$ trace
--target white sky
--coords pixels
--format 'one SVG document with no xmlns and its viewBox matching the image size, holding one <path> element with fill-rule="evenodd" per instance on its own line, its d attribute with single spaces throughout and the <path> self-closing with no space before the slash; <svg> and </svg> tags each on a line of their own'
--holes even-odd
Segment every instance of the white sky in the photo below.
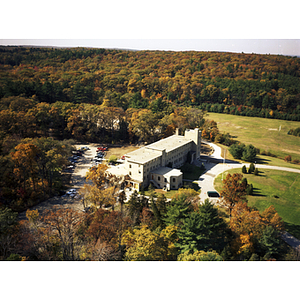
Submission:
<svg viewBox="0 0 300 300">
<path fill-rule="evenodd" d="M 49 2 L 15 0 L 1 4 L 0 35 L 0 45 L 80 46 L 111 48 L 166 50 L 230 51 L 235 52 L 271 54 L 296 55 L 300 56 L 300 42 L 299 21 L 300 1 L 288 0 L 281 2 L 262 0 L 253 0 L 249 2 L 243 2 L 235 0 L 196 1 L 192 0 L 179 1 L 161 0 L 142 1 L 134 0 L 118 0 L 110 1 L 106 0 L 75 2 L 63 0 L 53 0 Z"/>
<path fill-rule="evenodd" d="M 139 50 L 166 50 L 179 51 L 186 50 L 209 51 L 218 51 L 241 52 L 247 53 L 274 54 L 290 55 L 295 56 L 300 55 L 300 39 L 218 39 L 85 39 L 5 39 L 0 40 L 0 44 L 5 45 L 34 45 L 42 46 L 81 47 L 114 48 L 130 49 Z"/>
</svg>

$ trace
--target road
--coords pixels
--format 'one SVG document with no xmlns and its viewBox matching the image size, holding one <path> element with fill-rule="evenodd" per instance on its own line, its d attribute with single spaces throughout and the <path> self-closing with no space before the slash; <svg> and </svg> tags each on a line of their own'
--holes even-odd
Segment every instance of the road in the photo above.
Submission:
<svg viewBox="0 0 300 300">
<path fill-rule="evenodd" d="M 201 188 L 200 203 L 204 203 L 204 200 L 208 198 L 207 193 L 209 191 L 214 191 L 214 181 L 217 176 L 222 173 L 231 169 L 240 168 L 240 170 L 244 164 L 248 169 L 250 164 L 246 163 L 242 164 L 234 161 L 226 160 L 221 156 L 221 148 L 215 144 L 208 142 L 204 142 L 214 149 L 213 155 L 207 156 L 201 156 L 200 160 L 195 162 L 196 165 L 201 166 L 202 162 L 204 165 L 206 170 L 199 178 L 198 183 Z M 266 165 L 259 164 L 254 165 L 259 169 L 269 169 L 300 173 L 299 169 Z M 211 202 L 215 202 L 219 199 L 210 198 Z"/>
<path fill-rule="evenodd" d="M 204 142 L 214 149 L 213 155 L 207 156 L 201 156 L 201 160 L 194 163 L 199 166 L 203 163 L 206 169 L 205 173 L 199 177 L 198 183 L 201 188 L 200 203 L 202 203 L 208 198 L 207 193 L 209 191 L 214 191 L 214 181 L 217 176 L 222 173 L 228 170 L 237 168 L 241 169 L 244 164 L 249 169 L 249 163 L 245 164 L 239 163 L 233 161 L 225 160 L 221 155 L 221 148 L 213 143 Z M 282 232 L 282 239 L 300 253 L 300 241 L 287 232 Z M 299 169 L 266 165 L 256 164 L 257 169 L 269 169 L 300 173 Z M 210 203 L 216 203 L 220 198 L 210 198 Z"/>
</svg>

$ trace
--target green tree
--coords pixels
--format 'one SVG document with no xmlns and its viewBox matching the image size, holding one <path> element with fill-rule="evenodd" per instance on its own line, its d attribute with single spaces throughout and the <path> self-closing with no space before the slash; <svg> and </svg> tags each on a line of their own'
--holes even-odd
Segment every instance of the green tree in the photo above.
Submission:
<svg viewBox="0 0 300 300">
<path fill-rule="evenodd" d="M 246 146 L 245 146 L 244 150 L 243 150 L 241 159 L 245 161 L 251 162 L 255 160 L 257 152 L 256 148 L 252 145 L 251 144 Z"/>
<path fill-rule="evenodd" d="M 255 171 L 255 167 L 253 163 L 251 163 L 248 170 L 248 173 L 251 174 Z"/>
<path fill-rule="evenodd" d="M 167 225 L 172 225 L 179 226 L 183 223 L 184 219 L 188 217 L 189 215 L 193 210 L 193 208 L 191 203 L 188 199 L 187 195 L 182 193 L 182 194 L 179 193 L 173 197 L 171 201 L 168 205 L 166 214 L 164 220 Z"/>
<path fill-rule="evenodd" d="M 267 225 L 264 229 L 261 237 L 259 241 L 260 246 L 263 252 L 262 256 L 267 255 L 272 256 L 270 257 L 278 258 L 283 249 L 283 242 L 277 230 L 275 230 L 271 225 Z"/>
<path fill-rule="evenodd" d="M 0 208 L 0 255 L 4 257 L 6 257 L 14 248 L 16 241 L 15 232 L 16 234 L 17 226 L 17 218 L 18 214 L 17 212 L 13 212 L 11 209 L 7 208 Z"/>
<path fill-rule="evenodd" d="M 247 174 L 247 170 L 245 165 L 243 165 L 242 169 L 242 173 L 245 174 Z"/>
<path fill-rule="evenodd" d="M 204 203 L 199 206 L 199 210 L 194 212 L 190 213 L 188 217 L 183 220 L 183 224 L 178 230 L 178 241 L 176 245 L 180 250 L 181 254 L 188 251 L 192 252 L 199 250 L 209 251 L 208 250 L 212 249 L 220 251 L 225 247 L 226 241 L 226 225 L 223 219 L 219 217 L 218 212 L 219 211 L 212 205 L 207 198 Z"/>
</svg>

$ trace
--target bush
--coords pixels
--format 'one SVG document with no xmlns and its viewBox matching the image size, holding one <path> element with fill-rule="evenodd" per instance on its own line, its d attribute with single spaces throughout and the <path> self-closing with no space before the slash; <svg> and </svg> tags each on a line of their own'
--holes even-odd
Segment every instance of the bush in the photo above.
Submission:
<svg viewBox="0 0 300 300">
<path fill-rule="evenodd" d="M 254 173 L 255 176 L 258 176 L 259 174 L 259 172 L 257 168 L 255 168 Z"/>
<path fill-rule="evenodd" d="M 245 146 L 245 144 L 240 144 L 234 143 L 236 144 L 231 145 L 229 149 L 230 154 L 236 159 L 241 159 L 241 157 L 242 157 Z"/>
<path fill-rule="evenodd" d="M 257 149 L 252 145 L 251 144 L 246 146 L 245 144 L 240 144 L 234 143 L 236 144 L 231 145 L 229 149 L 229 151 L 234 158 L 236 159 L 240 159 L 251 162 L 255 160 L 257 152 Z"/>
<path fill-rule="evenodd" d="M 242 169 L 242 173 L 245 174 L 247 174 L 247 170 L 245 165 L 243 165 Z"/>
<path fill-rule="evenodd" d="M 250 162 L 255 160 L 257 152 L 256 148 L 254 146 L 250 144 L 251 145 L 248 145 L 244 148 L 242 156 L 242 160 L 248 161 Z"/>
<path fill-rule="evenodd" d="M 291 155 L 286 156 L 284 159 L 286 162 L 291 162 L 292 160 L 292 159 Z"/>
<path fill-rule="evenodd" d="M 249 167 L 248 173 L 251 174 L 255 171 L 255 167 L 253 163 L 251 163 Z"/>
<path fill-rule="evenodd" d="M 246 189 L 246 194 L 249 195 L 253 195 L 253 185 L 251 184 L 249 184 Z"/>
</svg>

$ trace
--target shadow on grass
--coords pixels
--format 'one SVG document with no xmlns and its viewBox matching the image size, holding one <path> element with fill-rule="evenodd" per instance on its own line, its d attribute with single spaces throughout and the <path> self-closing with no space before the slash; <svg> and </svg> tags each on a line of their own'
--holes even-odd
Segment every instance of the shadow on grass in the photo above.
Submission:
<svg viewBox="0 0 300 300">
<path fill-rule="evenodd" d="M 252 196 L 261 197 L 266 197 L 266 195 L 262 194 L 260 189 L 256 188 L 253 188 L 253 192 Z"/>
<path fill-rule="evenodd" d="M 288 232 L 296 238 L 300 240 L 300 225 L 291 224 L 291 223 L 284 222 L 285 228 L 287 232 Z"/>
<path fill-rule="evenodd" d="M 256 158 L 256 163 L 259 164 L 268 164 L 268 162 L 272 161 L 270 160 L 265 158 L 257 157 Z"/>
</svg>

